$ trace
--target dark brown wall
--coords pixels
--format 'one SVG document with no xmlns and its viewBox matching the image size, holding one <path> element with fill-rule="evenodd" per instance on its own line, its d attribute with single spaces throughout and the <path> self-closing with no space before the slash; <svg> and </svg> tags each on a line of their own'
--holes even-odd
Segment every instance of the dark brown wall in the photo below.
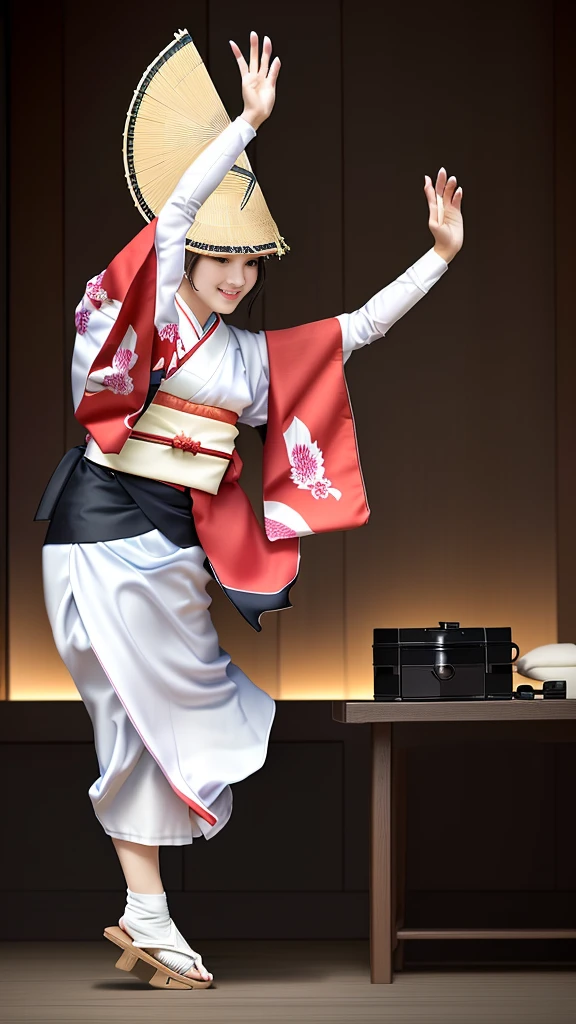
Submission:
<svg viewBox="0 0 576 1024">
<path fill-rule="evenodd" d="M 0 14 L 0 311 L 0 362 L 1 370 L 0 401 L 0 699 L 5 699 L 7 692 L 7 638 L 6 634 L 7 610 L 7 447 L 7 371 L 8 307 L 8 169 L 7 146 L 8 141 L 7 66 L 8 35 L 5 17 Z"/>
<path fill-rule="evenodd" d="M 560 640 L 572 640 L 576 635 L 576 532 L 574 526 L 576 519 L 576 404 L 574 400 L 574 382 L 576 378 L 576 352 L 574 322 L 574 292 L 576 277 L 576 251 L 574 243 L 576 226 L 576 200 L 573 170 L 576 159 L 576 135 L 574 128 L 575 87 L 574 82 L 574 55 L 576 51 L 576 7 L 571 3 L 563 2 L 556 5 L 555 28 L 555 238 L 557 449 L 557 553 L 558 575 L 558 634 Z"/>
<path fill-rule="evenodd" d="M 189 27 L 232 115 L 241 109 L 236 66 L 227 49 L 230 35 L 244 42 L 251 24 L 271 34 L 284 62 L 276 111 L 261 131 L 251 154 L 270 206 L 293 251 L 272 267 L 254 326 L 280 327 L 355 308 L 430 246 L 422 178 L 444 162 L 464 183 L 467 242 L 444 281 L 383 340 L 351 358 L 348 372 L 372 514 L 368 527 L 351 533 L 306 539 L 293 612 L 267 619 L 259 640 L 217 595 L 214 610 L 223 643 L 256 681 L 277 697 L 370 695 L 370 634 L 374 625 L 424 623 L 450 617 L 471 624 L 510 624 L 522 649 L 557 639 L 557 511 L 555 486 L 554 211 L 554 10 L 543 0 L 507 0 L 495 10 L 473 1 L 454 17 L 430 17 L 429 4 L 378 5 L 369 0 L 250 4 L 250 24 L 243 7 L 226 0 L 155 5 L 118 2 L 103 37 L 90 7 L 59 0 L 53 5 L 12 5 L 11 48 L 18 54 L 25 38 L 36 77 L 14 59 L 11 80 L 12 131 L 10 512 L 10 679 L 14 698 L 74 694 L 56 654 L 43 610 L 39 565 L 43 527 L 30 521 L 42 487 L 59 455 L 82 434 L 72 415 L 68 384 L 73 310 L 87 277 L 100 270 L 142 224 L 124 186 L 120 140 L 127 105 L 143 68 L 181 25 Z M 248 489 L 257 495 L 259 440 L 246 430 L 242 443 Z M 43 83 L 43 113 L 31 136 L 31 113 L 37 101 L 37 82 Z M 43 256 L 40 279 L 30 260 L 39 250 Z M 562 619 L 563 639 L 568 639 L 571 619 Z M 23 311 L 35 308 L 33 330 Z"/>
</svg>

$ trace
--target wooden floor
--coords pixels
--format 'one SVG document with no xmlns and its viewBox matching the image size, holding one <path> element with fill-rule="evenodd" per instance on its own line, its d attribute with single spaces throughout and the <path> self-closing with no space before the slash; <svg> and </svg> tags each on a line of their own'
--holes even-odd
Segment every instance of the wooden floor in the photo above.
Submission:
<svg viewBox="0 0 576 1024">
<path fill-rule="evenodd" d="M 2 1024 L 64 1022 L 105 1024 L 185 1021 L 197 1024 L 245 1024 L 261 1020 L 270 1024 L 320 1022 L 360 1024 L 364 1022 L 398 1022 L 446 1024 L 573 1024 L 576 1019 L 576 972 L 567 969 L 445 970 L 405 972 L 397 976 L 392 986 L 370 986 L 366 942 L 209 942 L 198 946 L 217 980 L 217 987 L 205 991 L 171 992 L 156 991 L 114 968 L 115 949 L 104 943 L 27 943 L 0 944 L 0 1020 Z"/>
</svg>

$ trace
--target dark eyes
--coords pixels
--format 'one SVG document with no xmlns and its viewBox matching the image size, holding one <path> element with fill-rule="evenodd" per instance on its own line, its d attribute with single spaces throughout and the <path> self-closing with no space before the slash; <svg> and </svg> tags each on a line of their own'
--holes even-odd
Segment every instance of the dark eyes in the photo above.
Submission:
<svg viewBox="0 0 576 1024">
<path fill-rule="evenodd" d="M 257 266 L 257 259 L 251 259 L 246 262 L 245 266 Z M 222 257 L 212 257 L 221 263 L 224 264 L 229 262 L 228 258 Z"/>
</svg>

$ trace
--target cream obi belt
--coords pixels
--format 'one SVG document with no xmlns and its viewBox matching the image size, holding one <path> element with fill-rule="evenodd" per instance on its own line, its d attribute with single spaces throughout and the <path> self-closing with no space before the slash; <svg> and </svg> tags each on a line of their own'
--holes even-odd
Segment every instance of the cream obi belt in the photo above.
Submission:
<svg viewBox="0 0 576 1024">
<path fill-rule="evenodd" d="M 215 494 L 233 456 L 235 439 L 239 433 L 236 427 L 237 414 L 224 409 L 195 404 L 159 390 L 148 408 L 140 417 L 130 436 L 118 454 L 103 453 L 93 438 L 88 441 L 85 458 L 111 469 L 168 483 L 173 483 Z"/>
</svg>

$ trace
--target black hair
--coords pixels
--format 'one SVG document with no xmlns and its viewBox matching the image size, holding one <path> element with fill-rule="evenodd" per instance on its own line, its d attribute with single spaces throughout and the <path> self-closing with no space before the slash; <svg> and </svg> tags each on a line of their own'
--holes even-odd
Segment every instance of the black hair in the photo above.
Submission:
<svg viewBox="0 0 576 1024">
<path fill-rule="evenodd" d="M 255 284 L 249 293 L 250 297 L 248 308 L 248 316 L 250 316 L 254 303 L 264 286 L 266 277 L 266 262 L 268 257 L 264 256 L 262 257 L 252 257 L 257 259 L 257 278 Z M 185 261 L 185 273 L 192 287 L 196 290 L 191 278 L 191 273 L 196 263 L 202 254 L 187 251 Z M 251 256 L 247 252 L 246 256 Z"/>
</svg>

